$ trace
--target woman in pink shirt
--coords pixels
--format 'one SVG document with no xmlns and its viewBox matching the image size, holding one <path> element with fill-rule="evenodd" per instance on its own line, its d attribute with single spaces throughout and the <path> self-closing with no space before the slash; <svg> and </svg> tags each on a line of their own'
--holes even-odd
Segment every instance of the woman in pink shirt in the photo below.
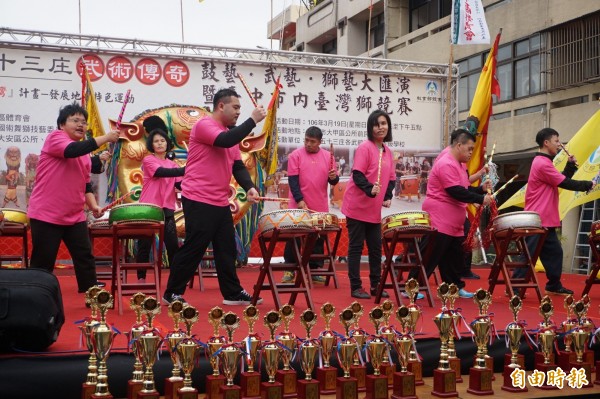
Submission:
<svg viewBox="0 0 600 399">
<path fill-rule="evenodd" d="M 382 241 L 381 234 L 381 206 L 390 207 L 396 178 L 392 151 L 383 143 L 392 141 L 391 122 L 389 115 L 380 109 L 371 113 L 367 121 L 367 132 L 368 140 L 358 146 L 354 155 L 354 162 L 351 173 L 352 178 L 348 183 L 343 199 L 342 208 L 342 213 L 346 216 L 349 240 L 348 257 L 348 273 L 351 285 L 351 297 L 368 300 L 376 291 L 380 282 L 381 274 Z M 370 270 L 370 294 L 363 289 L 360 274 L 360 260 L 365 240 L 367 244 Z M 382 297 L 389 297 L 388 293 L 383 291 Z"/>
<path fill-rule="evenodd" d="M 152 204 L 162 208 L 165 220 L 164 239 L 169 265 L 171 265 L 175 254 L 179 247 L 174 216 L 176 204 L 176 198 L 175 187 L 180 188 L 181 178 L 185 172 L 185 167 L 180 167 L 174 162 L 167 158 L 167 153 L 172 150 L 173 144 L 166 132 L 167 128 L 163 121 L 157 116 L 151 116 L 144 121 L 144 126 L 149 133 L 146 143 L 147 149 L 151 153 L 142 160 L 143 180 L 143 187 L 139 202 Z M 138 250 L 137 261 L 141 263 L 148 263 L 152 241 L 147 239 L 139 239 L 138 244 Z M 140 282 L 144 282 L 146 275 L 146 270 L 138 270 L 137 275 Z"/>
</svg>

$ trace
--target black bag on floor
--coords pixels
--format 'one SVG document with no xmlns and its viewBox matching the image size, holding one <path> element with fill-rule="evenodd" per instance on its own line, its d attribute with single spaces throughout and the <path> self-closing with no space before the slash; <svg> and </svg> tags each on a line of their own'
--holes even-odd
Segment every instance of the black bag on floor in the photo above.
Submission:
<svg viewBox="0 0 600 399">
<path fill-rule="evenodd" d="M 44 350 L 57 340 L 61 328 L 65 321 L 61 290 L 56 276 L 51 273 L 41 269 L 0 269 L 0 351 L 7 351 L 11 350 L 40 351 Z"/>
</svg>

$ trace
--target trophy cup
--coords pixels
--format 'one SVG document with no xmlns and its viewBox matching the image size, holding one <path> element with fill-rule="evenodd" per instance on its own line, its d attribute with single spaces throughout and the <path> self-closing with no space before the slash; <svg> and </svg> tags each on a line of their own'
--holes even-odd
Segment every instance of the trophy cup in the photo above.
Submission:
<svg viewBox="0 0 600 399">
<path fill-rule="evenodd" d="M 595 326 L 592 320 L 587 317 L 587 315 L 590 305 L 590 299 L 587 293 L 581 297 L 583 298 L 579 301 L 583 303 L 583 310 L 581 320 L 581 325 L 583 329 L 589 332 L 591 337 L 593 335 L 595 330 Z M 594 351 L 589 350 L 589 346 L 586 347 L 583 354 L 583 361 L 594 365 Z"/>
<path fill-rule="evenodd" d="M 137 352 L 142 360 L 145 370 L 143 379 L 142 388 L 137 394 L 136 398 L 147 399 L 159 399 L 160 395 L 155 386 L 154 380 L 153 367 L 156 361 L 157 355 L 162 339 L 157 329 L 153 328 L 153 320 L 160 312 L 160 305 L 154 297 L 146 297 L 143 301 L 141 307 L 142 313 L 147 317 L 147 326 L 140 336 L 135 342 L 137 348 Z"/>
<path fill-rule="evenodd" d="M 566 320 L 562 322 L 563 340 L 565 347 L 564 351 L 558 350 L 557 353 L 556 364 L 563 370 L 569 370 L 569 364 L 576 361 L 576 355 L 572 348 L 572 336 L 571 332 L 577 327 L 577 320 L 573 318 L 572 311 L 574 304 L 574 300 L 573 295 L 567 295 L 564 300 L 564 305 L 567 315 Z"/>
<path fill-rule="evenodd" d="M 405 291 L 407 294 L 409 299 L 409 303 L 407 306 L 409 310 L 409 322 L 407 325 L 407 331 L 408 333 L 414 341 L 414 333 L 416 329 L 416 325 L 421 313 L 419 306 L 415 304 L 415 301 L 419 291 L 419 285 L 416 279 L 412 278 L 405 283 Z M 409 372 L 413 373 L 415 377 L 415 386 L 424 385 L 424 382 L 422 378 L 422 364 L 415 351 L 415 346 L 413 346 L 409 353 L 407 368 Z"/>
<path fill-rule="evenodd" d="M 226 342 L 226 338 L 219 335 L 219 328 L 223 314 L 223 310 L 219 307 L 214 307 L 209 312 L 209 322 L 213 327 L 213 335 L 208 339 L 207 346 L 207 354 L 213 371 L 212 375 L 206 376 L 206 399 L 220 399 L 220 389 L 225 383 L 225 377 L 219 373 L 219 360 L 216 354 Z"/>
<path fill-rule="evenodd" d="M 367 351 L 369 355 L 370 362 L 373 368 L 373 375 L 366 375 L 366 399 L 387 399 L 388 395 L 388 381 L 386 375 L 382 375 L 380 369 L 384 355 L 387 351 L 387 344 L 378 334 L 381 324 L 384 320 L 384 312 L 380 306 L 377 306 L 369 312 L 369 318 L 374 326 L 376 333 L 370 337 L 366 343 Z"/>
<path fill-rule="evenodd" d="M 456 352 L 454 339 L 455 337 L 454 329 L 453 332 L 449 337 L 448 346 L 448 360 L 450 368 L 455 371 L 456 377 L 456 382 L 460 383 L 463 381 L 461 373 L 461 360 L 457 357 Z M 461 316 L 459 312 L 455 309 L 454 304 L 456 300 L 459 296 L 459 290 L 457 286 L 453 283 L 449 285 L 448 302 L 453 321 L 453 325 L 456 326 L 460 323 Z"/>
<path fill-rule="evenodd" d="M 320 333 L 318 338 L 320 342 L 322 361 L 323 359 L 323 366 L 317 368 L 317 379 L 320 385 L 320 394 L 326 395 L 336 393 L 336 388 L 337 368 L 331 367 L 330 362 L 332 351 L 337 344 L 337 337 L 330 327 L 331 320 L 335 317 L 335 308 L 331 303 L 327 302 L 321 306 L 321 316 L 323 317 L 325 324 L 325 330 Z"/>
<path fill-rule="evenodd" d="M 277 371 L 281 349 L 275 339 L 275 331 L 282 321 L 280 313 L 276 311 L 272 310 L 265 315 L 263 320 L 264 324 L 269 330 L 270 334 L 270 338 L 268 342 L 264 343 L 261 351 L 262 357 L 268 377 L 268 382 L 261 382 L 261 397 L 267 399 L 281 399 L 283 396 L 283 386 L 280 382 L 276 381 L 275 376 Z"/>
<path fill-rule="evenodd" d="M 470 368 L 470 376 L 468 392 L 477 395 L 489 395 L 493 394 L 492 383 L 493 370 L 489 368 L 486 362 L 487 344 L 490 338 L 491 322 L 488 312 L 488 308 L 491 303 L 491 294 L 487 291 L 483 289 L 478 289 L 474 295 L 474 301 L 479 309 L 479 315 L 471 324 L 475 336 L 475 340 L 477 347 L 477 352 L 474 363 L 474 366 Z"/>
<path fill-rule="evenodd" d="M 246 350 L 246 359 L 247 371 L 240 373 L 240 383 L 242 394 L 242 398 L 247 399 L 260 399 L 260 393 L 261 373 L 254 370 L 258 353 L 261 348 L 261 341 L 259 335 L 253 332 L 254 326 L 259 317 L 259 312 L 255 305 L 248 305 L 243 312 L 243 317 L 248 325 L 248 336 L 244 339 Z"/>
<path fill-rule="evenodd" d="M 281 307 L 280 312 L 284 329 L 284 330 L 276 339 L 282 349 L 280 353 L 283 365 L 283 369 L 276 372 L 276 380 L 283 385 L 283 397 L 289 399 L 297 397 L 297 376 L 295 370 L 290 369 L 290 365 L 291 359 L 296 349 L 296 345 L 297 339 L 295 335 L 289 331 L 289 325 L 294 316 L 294 309 L 292 305 L 286 304 Z"/>
<path fill-rule="evenodd" d="M 375 333 L 378 334 L 385 340 L 386 346 L 386 350 L 384 354 L 380 368 L 381 374 L 387 377 L 388 384 L 388 388 L 393 388 L 393 376 L 396 369 L 392 363 L 390 357 L 390 352 L 394 343 L 396 333 L 389 323 L 390 318 L 393 312 L 394 306 L 392 300 L 387 299 L 380 305 L 383 312 L 383 322 L 379 331 Z"/>
<path fill-rule="evenodd" d="M 587 308 L 582 299 L 573 304 L 573 311 L 577 320 L 577 325 L 572 332 L 572 339 L 574 350 L 576 354 L 576 361 L 570 363 L 568 370 L 572 368 L 585 370 L 585 373 L 588 383 L 582 386 L 582 388 L 588 388 L 594 386 L 591 375 L 592 363 L 584 359 L 584 353 L 586 349 L 588 340 L 590 336 L 590 331 L 584 327 L 582 321 L 585 317 L 587 312 Z"/>
<path fill-rule="evenodd" d="M 511 392 L 525 392 L 529 389 L 525 386 L 522 388 L 518 386 L 514 386 L 511 376 L 514 371 L 520 369 L 524 369 L 524 356 L 519 354 L 518 353 L 522 336 L 525 330 L 524 325 L 518 321 L 518 314 L 522 307 L 522 300 L 518 295 L 514 295 L 509 302 L 510 309 L 513 314 L 513 321 L 507 325 L 505 332 L 505 336 L 510 348 L 511 353 L 505 355 L 505 364 L 503 374 L 503 384 L 501 388 L 503 390 Z M 506 364 L 507 356 L 509 364 Z"/>
<path fill-rule="evenodd" d="M 557 366 L 554 362 L 553 355 L 553 348 L 556 336 L 555 331 L 555 327 L 550 320 L 550 318 L 553 314 L 553 306 L 551 300 L 548 296 L 544 296 L 540 304 L 539 311 L 544 320 L 539 326 L 537 336 L 538 344 L 543 355 L 543 361 L 540 363 L 540 357 L 536 355 L 536 359 L 535 369 L 545 374 L 549 371 L 555 370 Z M 545 383 L 537 387 L 541 389 L 551 390 L 552 389 L 559 389 L 554 385 L 550 385 Z"/>
<path fill-rule="evenodd" d="M 240 319 L 234 312 L 228 312 L 221 318 L 221 325 L 227 331 L 228 343 L 222 347 L 218 354 L 220 362 L 222 366 L 223 372 L 226 378 L 226 384 L 221 386 L 220 390 L 223 399 L 240 399 L 241 395 L 241 390 L 240 386 L 234 385 L 233 380 L 237 373 L 238 363 L 241 355 L 241 351 L 239 345 L 233 342 L 233 335 L 235 331 L 239 326 Z"/>
<path fill-rule="evenodd" d="M 447 347 L 450 334 L 453 334 L 453 321 L 452 314 L 447 308 L 447 304 L 449 297 L 449 285 L 444 282 L 438 286 L 437 294 L 442 303 L 441 313 L 434 317 L 434 321 L 439 331 L 441 344 L 440 353 L 440 357 L 438 366 L 434 371 L 434 386 L 431 394 L 440 397 L 449 397 L 458 396 L 456 389 L 456 373 L 449 367 Z"/>
<path fill-rule="evenodd" d="M 390 399 L 416 399 L 415 378 L 414 374 L 408 371 L 408 355 L 414 344 L 414 341 L 409 331 L 408 327 L 410 323 L 410 311 L 408 307 L 404 306 L 400 306 L 396 312 L 396 318 L 401 324 L 402 328 L 402 332 L 397 332 L 395 340 L 393 340 L 400 365 L 400 371 L 393 374 L 393 393 Z"/>
<path fill-rule="evenodd" d="M 349 307 L 340 314 L 340 322 L 344 328 L 345 332 L 345 338 L 341 339 L 337 347 L 339 363 L 344 372 L 343 377 L 338 377 L 336 381 L 336 399 L 357 399 L 358 395 L 358 390 L 357 379 L 351 376 L 351 370 L 357 350 L 358 346 L 354 338 L 350 337 L 350 328 L 354 321 L 355 315 Z"/>
<path fill-rule="evenodd" d="M 186 305 L 181 311 L 181 316 L 186 327 L 186 335 L 176 346 L 177 357 L 180 367 L 184 374 L 183 386 L 177 390 L 177 399 L 198 399 L 198 390 L 192 386 L 191 374 L 193 370 L 200 351 L 200 345 L 192 337 L 191 331 L 194 324 L 198 321 L 199 315 L 197 309 L 190 305 Z"/>
<path fill-rule="evenodd" d="M 178 390 L 183 387 L 183 379 L 181 376 L 180 362 L 178 358 L 176 347 L 187 336 L 184 332 L 180 330 L 179 325 L 183 308 L 183 302 L 178 300 L 172 302 L 168 307 L 168 313 L 174 324 L 173 330 L 167 333 L 165 339 L 167 346 L 173 365 L 171 376 L 164 379 L 164 385 L 165 399 L 178 399 Z"/>
<path fill-rule="evenodd" d="M 96 399 L 105 398 L 112 399 L 113 397 L 110 393 L 108 385 L 107 367 L 106 360 L 108 358 L 113 342 L 113 340 L 116 335 L 111 328 L 106 322 L 106 314 L 109 308 L 113 308 L 113 297 L 107 290 L 99 290 L 96 296 L 96 305 L 100 313 L 100 322 L 93 327 L 91 337 L 95 355 L 98 361 L 98 371 L 96 387 L 95 391 L 91 398 Z"/>
<path fill-rule="evenodd" d="M 82 399 L 90 399 L 96 389 L 97 379 L 97 360 L 92 341 L 92 333 L 94 326 L 98 324 L 97 315 L 98 308 L 96 302 L 96 296 L 101 289 L 97 286 L 93 286 L 88 289 L 85 294 L 85 304 L 91 308 L 91 316 L 85 319 L 82 325 L 79 327 L 83 336 L 87 348 L 89 352 L 88 365 L 88 370 L 86 380 L 82 385 Z"/>
<path fill-rule="evenodd" d="M 357 345 L 357 351 L 354 357 L 353 364 L 350 370 L 351 376 L 357 379 L 358 392 L 364 392 L 366 389 L 366 366 L 361 361 L 361 355 L 363 352 L 367 336 L 366 331 L 359 326 L 359 320 L 363 313 L 363 307 L 359 302 L 355 301 L 350 305 L 349 309 L 353 312 L 354 318 L 354 324 L 353 328 L 350 332 L 350 337 L 354 339 Z"/>
<path fill-rule="evenodd" d="M 306 338 L 300 345 L 299 351 L 300 355 L 300 361 L 301 367 L 305 374 L 305 379 L 298 381 L 298 395 L 300 399 L 307 399 L 311 398 L 318 399 L 320 398 L 319 387 L 319 381 L 313 380 L 312 377 L 312 372 L 314 368 L 316 358 L 319 348 L 319 340 L 311 338 L 311 331 L 317 320 L 317 314 L 310 309 L 306 309 L 300 316 L 300 321 L 306 332 Z"/>
<path fill-rule="evenodd" d="M 132 377 L 128 382 L 127 391 L 127 399 L 133 399 L 137 397 L 137 393 L 142 389 L 143 383 L 143 364 L 141 360 L 141 356 L 138 352 L 138 345 L 133 344 L 141 335 L 147 326 L 142 321 L 142 304 L 146 297 L 144 293 L 138 292 L 130 298 L 130 308 L 136 313 L 136 322 L 130 330 L 128 340 L 132 343 L 131 347 L 134 357 L 134 369 Z"/>
</svg>

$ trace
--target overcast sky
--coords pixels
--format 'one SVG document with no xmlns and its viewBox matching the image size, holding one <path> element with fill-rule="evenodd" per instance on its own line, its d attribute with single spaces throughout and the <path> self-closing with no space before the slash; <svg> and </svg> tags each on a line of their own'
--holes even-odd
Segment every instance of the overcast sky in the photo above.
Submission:
<svg viewBox="0 0 600 399">
<path fill-rule="evenodd" d="M 179 5 L 183 6 L 184 41 L 193 44 L 250 48 L 262 47 L 271 48 L 271 43 L 267 36 L 267 25 L 271 17 L 271 8 L 274 18 L 291 4 L 300 4 L 300 0 L 205 0 L 201 3 L 197 0 L 0 0 L 0 27 L 67 33 L 79 33 L 79 6 L 81 5 L 81 34 L 178 42 L 182 41 L 182 20 Z M 279 42 L 274 39 L 272 49 L 279 49 Z"/>
</svg>

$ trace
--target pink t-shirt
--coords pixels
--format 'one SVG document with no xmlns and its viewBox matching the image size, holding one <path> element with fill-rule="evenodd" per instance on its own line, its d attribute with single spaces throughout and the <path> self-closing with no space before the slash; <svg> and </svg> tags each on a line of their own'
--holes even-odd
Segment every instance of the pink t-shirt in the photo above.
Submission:
<svg viewBox="0 0 600 399">
<path fill-rule="evenodd" d="M 463 164 L 454 158 L 450 152 L 447 152 L 436 160 L 429 175 L 427 189 L 427 195 L 421 210 L 429 212 L 432 226 L 442 233 L 451 236 L 459 237 L 464 236 L 464 225 L 466 214 L 466 208 L 467 204 L 459 201 L 451 197 L 444 189 L 454 186 L 461 186 L 465 188 L 469 186 L 468 176 Z"/>
<path fill-rule="evenodd" d="M 181 181 L 182 177 L 153 177 L 157 169 L 161 167 L 166 168 L 179 168 L 176 163 L 168 159 L 162 160 L 151 154 L 144 158 L 142 162 L 143 178 L 143 187 L 139 202 L 153 204 L 163 208 L 175 210 L 176 206 L 176 195 L 174 186 L 176 182 Z"/>
<path fill-rule="evenodd" d="M 220 133 L 229 129 L 208 115 L 195 123 L 190 134 L 188 158 L 186 166 L 186 172 L 182 184 L 182 195 L 188 199 L 216 206 L 229 206 L 230 184 L 234 160 L 242 160 L 238 145 L 229 148 L 213 147 L 216 138 Z"/>
<path fill-rule="evenodd" d="M 328 174 L 331 167 L 331 155 L 328 151 L 321 149 L 316 153 L 308 153 L 304 147 L 294 150 L 289 156 L 288 161 L 288 176 L 299 176 L 300 189 L 307 207 L 311 210 L 319 212 L 329 212 L 328 197 Z M 297 208 L 297 204 L 290 189 L 289 194 L 289 208 Z M 333 169 L 336 169 L 335 160 Z"/>
<path fill-rule="evenodd" d="M 532 163 L 528 180 L 525 198 L 525 211 L 533 211 L 539 214 L 543 227 L 558 227 L 560 226 L 558 185 L 563 182 L 566 177 L 556 169 L 551 159 L 544 155 L 536 155 Z"/>
<path fill-rule="evenodd" d="M 48 135 L 43 146 L 36 173 L 36 178 L 28 209 L 28 217 L 50 223 L 61 225 L 70 225 L 85 221 L 86 217 L 84 212 L 86 183 L 90 183 L 91 161 L 89 154 L 74 158 L 64 158 L 65 147 L 74 142 L 63 130 L 55 130 Z"/>
<path fill-rule="evenodd" d="M 385 144 L 382 157 L 380 182 L 381 188 L 379 193 L 376 197 L 372 198 L 368 196 L 358 187 L 354 183 L 353 179 L 350 179 L 347 185 L 342 204 L 342 213 L 346 216 L 358 220 L 371 223 L 380 223 L 382 206 L 389 181 L 395 182 L 396 178 L 395 173 L 395 166 L 392 152 Z M 377 145 L 370 140 L 366 140 L 357 147 L 354 156 L 354 160 L 352 171 L 356 170 L 362 172 L 366 177 L 368 181 L 374 184 L 377 180 L 379 160 L 379 149 Z"/>
</svg>

